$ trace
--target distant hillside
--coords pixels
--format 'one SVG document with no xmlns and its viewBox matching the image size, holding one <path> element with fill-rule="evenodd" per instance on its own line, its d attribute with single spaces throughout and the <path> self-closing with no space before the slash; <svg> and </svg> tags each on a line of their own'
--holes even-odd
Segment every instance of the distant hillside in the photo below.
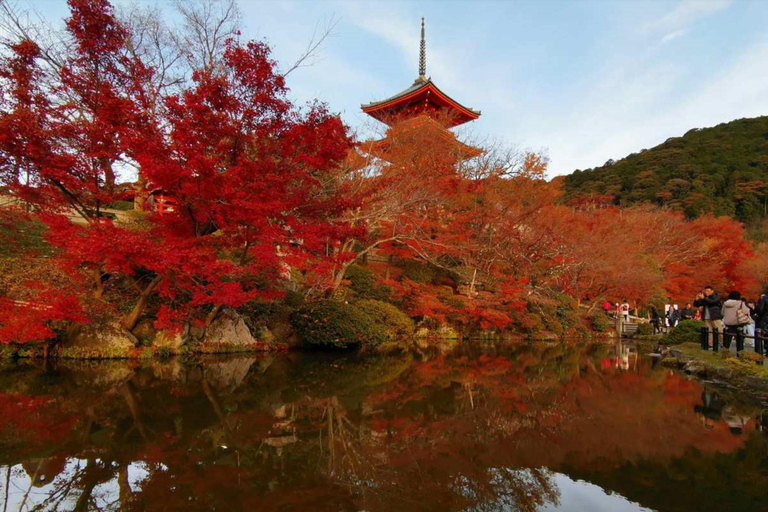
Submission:
<svg viewBox="0 0 768 512">
<path fill-rule="evenodd" d="M 766 203 L 768 192 L 768 116 L 749 119 L 741 119 L 704 129 L 692 129 L 683 136 L 672 138 L 653 148 L 636 153 L 616 162 L 610 161 L 601 167 L 575 172 L 563 179 L 567 199 L 574 201 L 596 195 L 610 195 L 617 204 L 626 205 L 648 202 L 680 210 L 690 217 L 696 217 L 705 213 L 731 216 L 751 225 L 759 224 L 768 214 Z"/>
</svg>

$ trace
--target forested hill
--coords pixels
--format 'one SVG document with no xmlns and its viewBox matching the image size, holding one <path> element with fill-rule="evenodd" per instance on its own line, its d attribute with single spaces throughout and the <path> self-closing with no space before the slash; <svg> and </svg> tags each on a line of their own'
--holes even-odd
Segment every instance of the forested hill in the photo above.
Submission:
<svg viewBox="0 0 768 512">
<path fill-rule="evenodd" d="M 671 138 L 656 147 L 636 153 L 616 162 L 609 161 L 601 167 L 576 172 L 564 178 L 566 198 L 573 201 L 596 196 L 611 196 L 617 204 L 626 205 L 648 202 L 680 210 L 690 217 L 696 217 L 706 212 L 734 217 L 748 224 L 756 224 L 766 217 L 766 196 L 768 192 L 768 116 L 749 119 L 741 119 L 704 129 L 692 129 L 683 136 Z"/>
</svg>

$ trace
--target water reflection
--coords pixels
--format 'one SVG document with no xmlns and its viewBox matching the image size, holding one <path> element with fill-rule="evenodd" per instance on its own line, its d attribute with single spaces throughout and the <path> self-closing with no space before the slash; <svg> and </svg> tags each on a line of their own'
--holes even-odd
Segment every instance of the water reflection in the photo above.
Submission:
<svg viewBox="0 0 768 512">
<path fill-rule="evenodd" d="M 730 503 L 729 510 L 764 510 L 768 486 L 768 443 L 760 430 L 760 404 L 740 403 L 684 377 L 646 363 L 632 347 L 571 347 L 541 344 L 533 346 L 471 346 L 449 354 L 424 352 L 385 357 L 303 354 L 161 362 L 140 366 L 129 363 L 59 364 L 49 368 L 19 363 L 0 374 L 0 405 L 5 420 L 0 431 L 0 477 L 5 510 L 105 510 L 430 511 L 645 510 L 720 510 L 723 503 Z"/>
</svg>

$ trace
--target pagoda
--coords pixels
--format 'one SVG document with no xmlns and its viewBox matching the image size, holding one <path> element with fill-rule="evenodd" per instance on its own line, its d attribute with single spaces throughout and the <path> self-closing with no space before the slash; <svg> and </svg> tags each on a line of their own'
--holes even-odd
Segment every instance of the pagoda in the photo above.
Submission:
<svg viewBox="0 0 768 512">
<path fill-rule="evenodd" d="M 386 133 L 390 134 L 393 128 L 417 129 L 435 136 L 437 141 L 447 145 L 456 156 L 457 160 L 464 160 L 478 156 L 483 152 L 479 149 L 458 141 L 450 129 L 476 119 L 480 116 L 481 112 L 461 104 L 442 91 L 426 74 L 426 47 L 424 18 L 422 17 L 419 65 L 419 75 L 410 87 L 386 99 L 361 105 L 362 111 L 389 127 Z M 387 138 L 381 140 L 368 142 L 367 150 L 386 160 Z"/>
</svg>

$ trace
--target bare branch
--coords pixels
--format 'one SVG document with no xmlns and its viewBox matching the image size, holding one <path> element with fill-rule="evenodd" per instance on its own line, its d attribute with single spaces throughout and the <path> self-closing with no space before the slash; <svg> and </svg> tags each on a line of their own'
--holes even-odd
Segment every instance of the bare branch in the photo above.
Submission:
<svg viewBox="0 0 768 512">
<path fill-rule="evenodd" d="M 174 0 L 174 4 L 182 19 L 182 28 L 175 38 L 178 49 L 187 59 L 191 68 L 196 69 L 215 70 L 219 65 L 227 40 L 238 35 L 241 25 L 242 16 L 235 0 Z"/>
<path fill-rule="evenodd" d="M 311 37 L 303 53 L 299 56 L 291 67 L 282 74 L 285 77 L 297 69 L 311 66 L 319 62 L 318 54 L 319 50 L 328 38 L 335 36 L 335 30 L 341 19 L 332 15 L 330 19 L 325 21 L 325 25 L 322 31 L 318 33 L 319 27 L 319 20 L 316 24 Z"/>
</svg>

